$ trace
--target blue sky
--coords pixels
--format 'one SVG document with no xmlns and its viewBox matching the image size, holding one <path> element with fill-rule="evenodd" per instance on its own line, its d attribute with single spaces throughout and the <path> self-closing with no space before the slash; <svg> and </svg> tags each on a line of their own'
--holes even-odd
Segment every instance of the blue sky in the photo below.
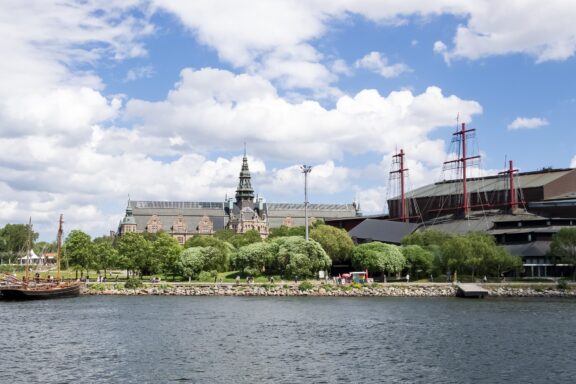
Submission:
<svg viewBox="0 0 576 384">
<path fill-rule="evenodd" d="M 576 6 L 567 1 L 423 1 L 301 0 L 189 1 L 159 0 L 27 1 L 7 0 L 0 3 L 0 49 L 3 59 L 0 66 L 0 225 L 25 222 L 31 216 L 43 240 L 55 237 L 58 214 L 64 213 L 67 229 L 79 228 L 96 237 L 115 229 L 124 211 L 127 197 L 138 200 L 218 201 L 234 194 L 245 141 L 256 192 L 270 202 L 302 202 L 304 181 L 298 165 L 311 164 L 310 202 L 360 203 L 365 213 L 385 212 L 387 196 L 395 191 L 387 185 L 392 156 L 399 147 L 405 150 L 412 188 L 441 179 L 457 117 L 477 131 L 477 140 L 482 159 L 477 175 L 499 172 L 510 158 L 522 172 L 550 166 L 560 168 L 576 166 L 576 150 L 574 129 L 576 98 L 575 62 L 576 38 Z"/>
</svg>

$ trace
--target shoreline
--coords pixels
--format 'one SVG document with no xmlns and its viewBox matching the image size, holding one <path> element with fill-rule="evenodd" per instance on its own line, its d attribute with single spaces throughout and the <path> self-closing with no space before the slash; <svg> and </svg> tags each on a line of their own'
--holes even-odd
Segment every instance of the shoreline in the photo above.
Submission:
<svg viewBox="0 0 576 384">
<path fill-rule="evenodd" d="M 413 284 L 382 284 L 358 287 L 326 284 L 314 284 L 310 289 L 301 290 L 297 284 L 272 285 L 268 284 L 214 284 L 198 283 L 196 284 L 161 284 L 132 289 L 109 286 L 95 285 L 85 287 L 82 292 L 83 296 L 101 295 L 122 296 L 224 296 L 301 297 L 305 296 L 320 297 L 456 297 L 457 286 L 446 283 L 426 284 L 417 283 Z M 488 297 L 541 297 L 545 298 L 558 297 L 567 297 L 576 298 L 576 289 L 570 288 L 563 290 L 549 284 L 540 286 L 536 285 L 520 284 L 516 286 L 509 284 L 492 284 L 488 283 L 481 286 L 489 291 Z"/>
</svg>

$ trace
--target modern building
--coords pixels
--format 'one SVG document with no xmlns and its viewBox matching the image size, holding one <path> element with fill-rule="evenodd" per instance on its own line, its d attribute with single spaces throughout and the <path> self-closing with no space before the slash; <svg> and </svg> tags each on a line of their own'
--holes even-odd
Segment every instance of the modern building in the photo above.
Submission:
<svg viewBox="0 0 576 384">
<path fill-rule="evenodd" d="M 469 212 L 479 212 L 496 209 L 505 210 L 523 209 L 543 216 L 576 217 L 576 169 L 543 169 L 538 171 L 521 173 L 514 175 L 513 180 L 505 173 L 481 178 L 471 178 L 467 179 L 466 191 L 469 199 Z M 421 187 L 405 194 L 405 204 L 408 214 L 409 220 L 414 222 L 432 220 L 446 215 L 460 212 L 463 204 L 463 184 L 461 180 L 455 180 L 443 181 Z M 401 199 L 399 196 L 388 200 L 389 213 L 391 218 L 399 218 L 401 211 Z"/>
<path fill-rule="evenodd" d="M 270 229 L 284 225 L 288 227 L 305 225 L 305 203 L 298 204 L 290 203 L 268 203 L 262 198 L 255 198 L 255 194 L 251 184 L 251 177 L 246 154 L 244 154 L 235 197 L 221 202 L 159 201 L 142 201 L 130 200 L 127 206 L 125 216 L 119 224 L 118 232 L 120 236 L 128 232 L 149 233 L 154 233 L 161 230 L 173 235 L 182 245 L 189 238 L 199 235 L 210 235 L 221 229 L 228 228 L 237 233 L 243 233 L 249 230 L 257 230 L 263 238 L 267 237 Z M 307 204 L 307 211 L 310 222 L 320 219 L 325 220 L 359 216 L 361 212 L 357 203 L 349 204 Z"/>
<path fill-rule="evenodd" d="M 482 231 L 494 236 L 497 244 L 502 245 L 512 254 L 521 257 L 523 261 L 523 276 L 537 278 L 566 276 L 570 275 L 572 266 L 560 264 L 555 256 L 550 254 L 550 244 L 553 235 L 563 228 L 576 226 L 576 169 L 544 169 L 537 171 L 516 174 L 512 182 L 509 174 L 489 176 L 481 179 L 467 179 L 467 187 L 469 203 L 467 212 L 463 212 L 463 180 L 444 181 L 424 186 L 406 194 L 404 205 L 410 209 L 407 219 L 412 222 L 421 222 L 419 230 L 432 228 L 450 233 L 459 234 L 476 231 Z M 401 203 L 397 197 L 388 201 L 392 218 L 399 220 Z"/>
</svg>

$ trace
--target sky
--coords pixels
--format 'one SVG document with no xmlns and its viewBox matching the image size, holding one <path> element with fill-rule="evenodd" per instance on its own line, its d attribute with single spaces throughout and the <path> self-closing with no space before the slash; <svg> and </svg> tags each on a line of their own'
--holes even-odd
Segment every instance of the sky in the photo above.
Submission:
<svg viewBox="0 0 576 384">
<path fill-rule="evenodd" d="M 128 200 L 221 201 L 235 194 L 245 144 L 255 192 L 269 202 L 303 202 L 304 178 L 299 165 L 311 165 L 308 194 L 310 203 L 360 203 L 364 214 L 386 212 L 386 200 L 395 188 L 388 180 L 393 156 L 400 148 L 406 153 L 409 189 L 443 179 L 443 162 L 451 157 L 451 138 L 459 122 L 476 129 L 475 147 L 482 158 L 475 168 L 479 175 L 501 171 L 510 159 L 521 172 L 549 168 L 576 167 L 576 58 L 576 3 L 563 0 L 433 0 L 212 0 L 208 1 L 150 0 L 2 0 L 0 8 L 0 225 L 32 221 L 42 240 L 55 240 L 59 213 L 64 214 L 65 230 L 80 229 L 95 237 L 117 229 Z"/>
</svg>

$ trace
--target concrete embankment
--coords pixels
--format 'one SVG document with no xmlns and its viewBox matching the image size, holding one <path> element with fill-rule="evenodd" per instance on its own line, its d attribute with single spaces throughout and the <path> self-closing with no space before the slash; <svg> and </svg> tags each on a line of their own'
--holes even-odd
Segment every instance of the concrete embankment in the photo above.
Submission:
<svg viewBox="0 0 576 384">
<path fill-rule="evenodd" d="M 448 297 L 456 295 L 456 287 L 448 284 L 425 285 L 421 284 L 380 284 L 360 287 L 327 285 L 314 285 L 309 289 L 300 289 L 298 285 L 269 285 L 201 284 L 187 285 L 174 285 L 148 286 L 135 289 L 127 289 L 116 286 L 88 286 L 82 294 L 89 295 L 152 295 L 175 296 L 303 296 L 352 297 Z M 488 285 L 484 287 L 489 291 L 489 296 L 494 297 L 572 297 L 576 298 L 576 289 L 561 290 L 551 286 L 520 286 Z"/>
</svg>

